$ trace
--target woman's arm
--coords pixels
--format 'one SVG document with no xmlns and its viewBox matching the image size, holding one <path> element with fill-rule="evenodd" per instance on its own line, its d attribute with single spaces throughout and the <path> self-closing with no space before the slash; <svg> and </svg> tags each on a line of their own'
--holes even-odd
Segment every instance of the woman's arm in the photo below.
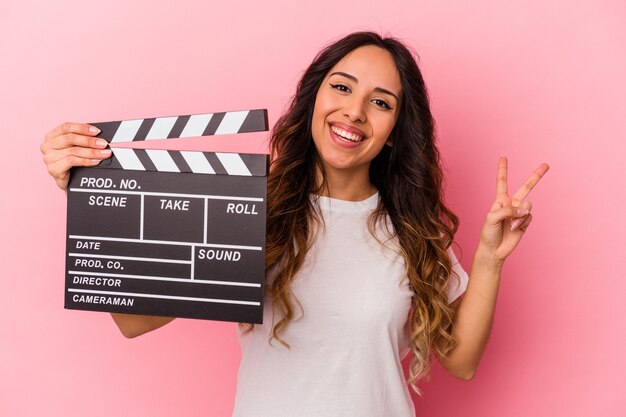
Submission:
<svg viewBox="0 0 626 417">
<path fill-rule="evenodd" d="M 111 313 L 111 315 L 116 324 L 124 336 L 128 338 L 133 338 L 159 328 L 173 321 L 176 318 L 170 317 L 149 316 L 129 314 L 115 313 Z"/>
<path fill-rule="evenodd" d="M 452 305 L 456 311 L 452 334 L 456 342 L 455 348 L 444 358 L 439 358 L 440 362 L 450 375 L 465 380 L 470 380 L 474 376 L 487 342 L 492 326 L 499 283 L 501 267 L 495 265 L 477 251 L 472 265 L 468 287 L 463 297 L 456 300 Z"/>
<path fill-rule="evenodd" d="M 507 158 L 500 158 L 498 169 L 496 199 L 490 210 L 482 227 L 479 244 L 471 267 L 469 284 L 464 297 L 451 305 L 456 311 L 452 334 L 457 343 L 454 349 L 448 353 L 447 357 L 439 359 L 444 368 L 453 376 L 466 380 L 471 379 L 475 373 L 483 353 L 491 330 L 503 263 L 518 244 L 531 221 L 531 203 L 524 199 L 549 168 L 547 164 L 542 164 L 513 196 L 509 196 L 507 186 Z"/>
<path fill-rule="evenodd" d="M 46 168 L 61 189 L 67 191 L 70 168 L 77 166 L 96 166 L 101 160 L 111 157 L 111 152 L 106 141 L 95 137 L 100 131 L 96 127 L 78 123 L 63 123 L 48 133 L 40 148 Z M 112 313 L 113 319 L 124 336 L 132 338 L 161 327 L 175 319 L 170 317 L 160 317 L 124 314 Z"/>
</svg>

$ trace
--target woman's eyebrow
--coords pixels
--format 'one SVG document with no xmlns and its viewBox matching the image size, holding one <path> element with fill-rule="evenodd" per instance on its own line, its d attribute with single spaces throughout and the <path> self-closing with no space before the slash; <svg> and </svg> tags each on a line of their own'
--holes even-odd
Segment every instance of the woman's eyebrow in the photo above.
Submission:
<svg viewBox="0 0 626 417">
<path fill-rule="evenodd" d="M 342 76 L 351 80 L 356 83 L 358 83 L 358 79 L 354 76 L 350 74 L 344 72 L 338 71 L 339 72 L 334 72 L 330 74 L 330 76 L 337 75 Z M 392 92 L 388 90 L 381 87 L 377 87 L 373 90 L 379 92 L 393 96 L 396 100 L 397 101 L 399 101 L 398 96 Z"/>
</svg>

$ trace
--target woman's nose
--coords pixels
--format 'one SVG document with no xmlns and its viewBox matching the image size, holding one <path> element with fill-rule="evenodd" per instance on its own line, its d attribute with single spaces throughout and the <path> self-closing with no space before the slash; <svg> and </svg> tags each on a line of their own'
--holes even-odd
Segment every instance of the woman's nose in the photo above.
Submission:
<svg viewBox="0 0 626 417">
<path fill-rule="evenodd" d="M 353 96 L 346 104 L 344 108 L 344 116 L 347 117 L 350 122 L 355 123 L 364 123 L 367 119 L 364 104 L 364 100 L 360 98 Z"/>
</svg>

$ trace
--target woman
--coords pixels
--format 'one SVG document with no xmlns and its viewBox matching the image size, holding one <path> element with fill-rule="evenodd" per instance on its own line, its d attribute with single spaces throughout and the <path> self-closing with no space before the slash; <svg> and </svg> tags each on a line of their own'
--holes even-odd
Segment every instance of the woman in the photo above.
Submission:
<svg viewBox="0 0 626 417">
<path fill-rule="evenodd" d="M 408 381 L 411 386 L 431 368 L 431 351 L 451 375 L 468 380 L 474 375 L 490 331 L 503 262 L 519 242 L 531 220 L 531 204 L 524 198 L 549 168 L 543 163 L 514 195 L 507 193 L 507 159 L 499 161 L 496 198 L 484 222 L 469 281 L 450 248 L 459 220 L 442 202 L 442 177 L 426 89 L 415 59 L 401 42 L 364 31 L 347 36 L 324 49 L 304 73 L 288 111 L 278 120 L 271 137 L 272 164 L 268 184 L 267 248 L 266 263 L 268 292 L 263 325 L 241 324 L 242 358 L 234 416 L 414 416 L 413 406 L 400 362 L 410 349 L 412 356 Z M 49 171 L 62 189 L 66 189 L 71 166 L 94 165 L 111 154 L 104 141 L 93 138 L 98 132 L 88 125 L 65 123 L 48 134 L 41 149 Z M 139 335 L 170 322 L 173 318 L 112 314 L 116 323 L 127 338 Z"/>
</svg>

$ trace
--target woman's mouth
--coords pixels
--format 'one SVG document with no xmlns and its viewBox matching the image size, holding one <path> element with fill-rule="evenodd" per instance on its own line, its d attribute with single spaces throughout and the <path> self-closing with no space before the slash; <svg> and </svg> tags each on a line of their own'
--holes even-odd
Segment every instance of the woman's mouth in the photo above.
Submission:
<svg viewBox="0 0 626 417">
<path fill-rule="evenodd" d="M 363 140 L 364 136 L 356 133 L 345 130 L 335 126 L 331 126 L 331 131 L 343 139 L 352 142 L 357 143 Z"/>
</svg>

